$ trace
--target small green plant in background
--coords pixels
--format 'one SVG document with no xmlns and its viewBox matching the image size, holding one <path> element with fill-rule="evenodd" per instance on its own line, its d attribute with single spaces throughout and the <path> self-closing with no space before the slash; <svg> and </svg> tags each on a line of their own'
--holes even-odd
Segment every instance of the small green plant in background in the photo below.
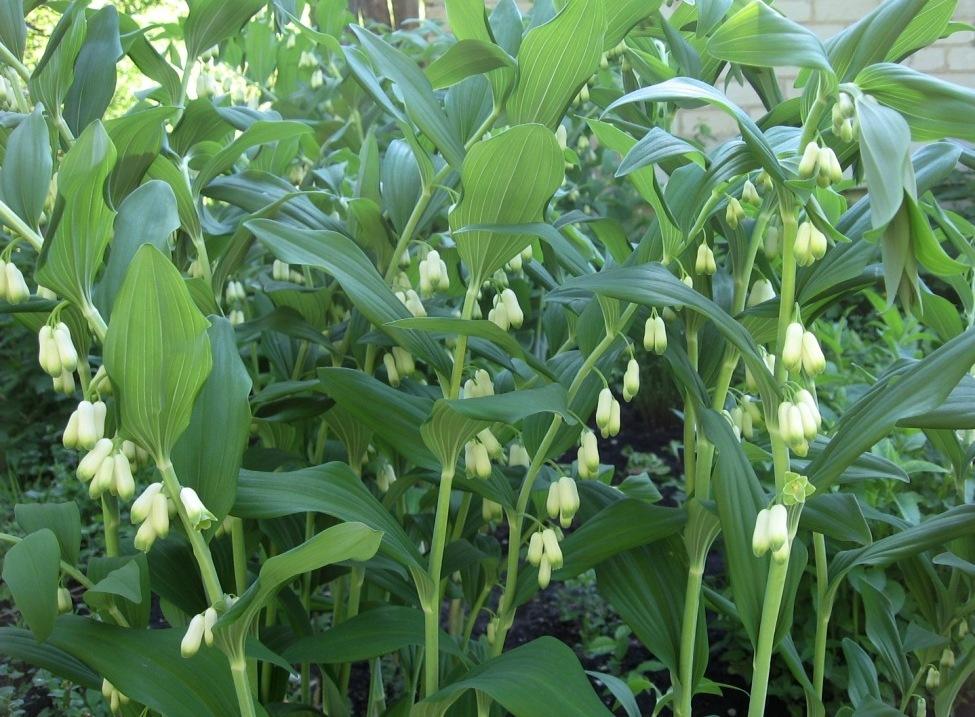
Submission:
<svg viewBox="0 0 975 717">
<path fill-rule="evenodd" d="M 344 2 L 193 1 L 174 23 L 147 26 L 120 7 L 65 3 L 40 55 L 27 53 L 34 2 L 0 0 L 3 107 L 0 116 L 0 306 L 7 331 L 37 365 L 1 409 L 26 447 L 6 450 L 18 476 L 33 472 L 74 488 L 33 492 L 12 482 L 14 527 L 4 533 L 3 578 L 21 623 L 0 628 L 0 652 L 80 687 L 62 694 L 64 708 L 93 694 L 111 714 L 549 715 L 700 714 L 719 695 L 759 714 L 951 714 L 966 698 L 975 663 L 971 473 L 975 348 L 972 225 L 935 191 L 961 165 L 972 165 L 974 93 L 899 64 L 938 38 L 956 32 L 955 4 L 889 0 L 825 42 L 762 1 L 661 6 L 645 0 L 536 2 L 526 17 L 513 1 L 447 0 L 449 33 L 431 23 L 393 32 L 355 24 Z M 521 629 L 533 606 L 573 583 L 587 617 L 568 642 Z M 718 143 L 707 133 L 675 134 L 681 111 L 706 105 L 733 118 L 740 134 Z M 721 91 L 728 77 L 753 87 L 767 113 L 751 118 Z M 119 68 L 133 66 L 143 80 L 137 93 L 118 89 Z M 781 94 L 779 68 L 799 68 L 796 98 Z M 52 434 L 42 404 L 63 414 Z"/>
</svg>

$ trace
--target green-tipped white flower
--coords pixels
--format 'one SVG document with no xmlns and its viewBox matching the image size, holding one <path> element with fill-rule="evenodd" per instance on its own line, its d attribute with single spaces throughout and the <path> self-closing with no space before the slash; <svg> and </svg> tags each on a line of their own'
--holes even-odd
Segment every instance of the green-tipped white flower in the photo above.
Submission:
<svg viewBox="0 0 975 717">
<path fill-rule="evenodd" d="M 564 125 L 560 124 L 555 133 L 556 138 L 561 150 L 565 150 L 567 147 L 567 131 Z"/>
<path fill-rule="evenodd" d="M 635 397 L 639 391 L 640 385 L 640 375 L 639 364 L 635 359 L 631 358 L 628 362 L 623 381 L 623 390 L 622 394 L 626 402 L 630 402 Z"/>
<path fill-rule="evenodd" d="M 71 331 L 63 321 L 58 323 L 54 328 L 54 340 L 58 347 L 58 356 L 61 360 L 61 371 L 73 371 L 78 368 L 78 353 L 75 349 L 74 344 L 71 340 Z"/>
<path fill-rule="evenodd" d="M 380 492 L 384 494 L 387 493 L 392 485 L 396 480 L 395 470 L 390 463 L 384 463 L 377 473 L 377 485 Z"/>
<path fill-rule="evenodd" d="M 552 568 L 557 569 L 561 568 L 563 564 L 563 555 L 559 544 L 557 535 L 553 529 L 547 528 L 542 531 L 541 535 L 544 548 L 544 557 L 548 558 Z"/>
<path fill-rule="evenodd" d="M 597 441 L 594 433 L 587 429 L 582 432 L 577 456 L 578 460 L 578 469 L 580 477 L 584 479 L 591 479 L 598 477 L 599 463 L 599 457 Z"/>
<path fill-rule="evenodd" d="M 791 447 L 795 447 L 805 441 L 801 415 L 797 406 L 793 403 L 789 401 L 784 401 L 779 404 L 777 412 L 779 433 L 784 442 Z"/>
<path fill-rule="evenodd" d="M 581 504 L 576 484 L 574 480 L 567 476 L 563 476 L 557 483 L 559 506 L 559 515 L 560 523 L 563 528 L 568 528 Z"/>
<path fill-rule="evenodd" d="M 826 235 L 813 225 L 811 229 L 809 243 L 809 250 L 812 257 L 817 260 L 824 257 L 828 248 L 828 241 Z"/>
<path fill-rule="evenodd" d="M 199 650 L 204 636 L 205 624 L 203 614 L 197 614 L 191 619 L 180 645 L 180 650 L 182 657 L 187 658 L 193 657 Z"/>
<path fill-rule="evenodd" d="M 142 552 L 148 553 L 158 536 L 156 534 L 150 521 L 146 520 L 140 524 L 134 539 L 134 547 L 138 550 Z"/>
<path fill-rule="evenodd" d="M 214 641 L 213 627 L 214 627 L 219 617 L 216 611 L 213 607 L 209 607 L 203 612 L 204 624 L 204 641 L 207 646 L 212 646 Z"/>
<path fill-rule="evenodd" d="M 405 298 L 404 303 L 406 307 L 414 317 L 425 317 L 427 314 L 422 302 L 418 294 L 412 289 L 410 289 L 405 292 Z"/>
<path fill-rule="evenodd" d="M 290 277 L 290 271 L 291 273 L 290 265 L 277 259 L 275 259 L 272 264 L 272 278 L 277 281 L 288 281 Z"/>
<path fill-rule="evenodd" d="M 482 517 L 485 522 L 491 522 L 501 520 L 504 514 L 501 504 L 486 498 L 482 498 Z"/>
<path fill-rule="evenodd" d="M 769 543 L 769 549 L 773 551 L 779 550 L 783 545 L 787 544 L 789 539 L 788 518 L 788 513 L 786 508 L 780 504 L 775 504 L 769 509 L 767 534 Z"/>
<path fill-rule="evenodd" d="M 238 309 L 233 309 L 230 313 L 228 318 L 229 322 L 232 326 L 238 326 L 246 322 L 246 318 L 242 310 Z"/>
<path fill-rule="evenodd" d="M 842 181 L 843 177 L 843 170 L 835 153 L 830 147 L 825 147 L 820 150 L 817 163 L 818 169 L 818 181 L 821 186 L 827 186 L 831 183 L 836 183 Z"/>
<path fill-rule="evenodd" d="M 514 291 L 509 288 L 502 291 L 500 302 L 504 307 L 511 326 L 516 329 L 521 328 L 524 321 L 524 315 Z"/>
<path fill-rule="evenodd" d="M 730 197 L 727 204 L 725 217 L 728 224 L 733 228 L 737 228 L 742 220 L 744 220 L 746 216 L 745 212 L 739 201 L 735 197 Z"/>
<path fill-rule="evenodd" d="M 546 589 L 550 583 L 551 578 L 552 566 L 549 558 L 547 555 L 543 555 L 540 560 L 538 567 L 538 584 L 541 589 Z"/>
<path fill-rule="evenodd" d="M 93 448 L 98 440 L 102 437 L 98 432 L 95 418 L 93 404 L 86 400 L 82 400 L 71 416 L 77 419 L 76 424 L 77 446 L 89 450 Z"/>
<path fill-rule="evenodd" d="M 800 368 L 802 359 L 804 328 L 799 322 L 791 322 L 787 327 L 782 352 L 782 362 L 786 369 L 790 371 L 795 371 Z"/>
<path fill-rule="evenodd" d="M 77 476 L 83 483 L 93 479 L 104 461 L 109 456 L 113 449 L 113 443 L 111 439 L 103 438 L 96 442 L 94 446 L 80 461 L 76 471 Z"/>
<path fill-rule="evenodd" d="M 613 396 L 611 391 L 607 386 L 600 391 L 598 397 L 595 418 L 597 426 L 604 435 L 609 424 L 611 416 Z"/>
<path fill-rule="evenodd" d="M 758 512 L 753 533 L 752 544 L 753 554 L 757 557 L 761 557 L 768 552 L 770 545 L 768 532 L 770 511 L 767 509 L 763 509 Z"/>
<path fill-rule="evenodd" d="M 94 422 L 94 426 L 97 439 L 101 439 L 105 434 L 105 426 L 107 415 L 107 407 L 105 403 L 99 400 L 92 404 L 92 414 Z"/>
<path fill-rule="evenodd" d="M 413 375 L 416 371 L 415 363 L 412 355 L 409 351 L 398 346 L 394 346 L 391 350 L 397 371 L 401 377 L 408 377 Z"/>
<path fill-rule="evenodd" d="M 772 225 L 768 225 L 763 238 L 763 250 L 765 254 L 770 260 L 778 256 L 780 248 L 781 231 L 778 226 Z"/>
<path fill-rule="evenodd" d="M 808 441 L 814 440 L 818 433 L 818 427 L 815 416 L 809 406 L 805 403 L 801 401 L 795 404 L 800 414 L 803 433 L 804 438 Z"/>
<path fill-rule="evenodd" d="M 133 524 L 143 523 L 149 516 L 154 498 L 161 493 L 163 486 L 161 482 L 155 482 L 146 487 L 140 495 L 133 503 L 130 510 L 130 519 Z"/>
<path fill-rule="evenodd" d="M 481 479 L 488 479 L 491 474 L 491 468 L 490 457 L 487 449 L 483 444 L 476 440 L 472 440 L 465 444 L 465 465 L 468 474 Z"/>
<path fill-rule="evenodd" d="M 131 499 L 134 494 L 135 488 L 135 484 L 129 460 L 122 451 L 117 451 L 114 455 L 114 466 L 113 487 L 112 492 L 122 499 L 127 500 Z"/>
<path fill-rule="evenodd" d="M 400 377 L 394 356 L 390 353 L 383 354 L 383 361 L 387 374 L 387 378 L 390 385 L 397 388 L 400 384 Z"/>
<path fill-rule="evenodd" d="M 942 652 L 939 662 L 942 669 L 950 670 L 955 664 L 956 659 L 953 650 L 949 647 L 945 647 Z"/>
<path fill-rule="evenodd" d="M 812 376 L 823 372 L 826 367 L 826 360 L 818 341 L 815 335 L 808 330 L 803 333 L 801 344 L 801 360 L 802 366 L 806 373 Z"/>
<path fill-rule="evenodd" d="M 700 275 L 713 275 L 716 271 L 716 264 L 714 254 L 706 242 L 702 242 L 698 248 L 695 265 L 695 271 Z"/>
<path fill-rule="evenodd" d="M 856 131 L 856 127 L 852 118 L 846 118 L 839 127 L 839 131 L 838 133 L 840 138 L 843 142 L 850 143 L 856 139 L 857 132 Z"/>
<path fill-rule="evenodd" d="M 755 206 L 759 205 L 761 201 L 757 188 L 750 180 L 746 180 L 742 189 L 742 201 L 748 204 Z"/>
<path fill-rule="evenodd" d="M 115 460 L 113 455 L 108 455 L 101 463 L 94 477 L 89 485 L 89 496 L 94 499 L 99 497 L 106 492 L 110 492 L 114 486 L 115 464 Z"/>
<path fill-rule="evenodd" d="M 54 329 L 50 325 L 45 324 L 40 329 L 38 333 L 38 362 L 40 366 L 46 373 L 52 377 L 59 377 L 62 373 L 62 365 L 54 333 Z"/>
<path fill-rule="evenodd" d="M 152 527 L 154 533 L 159 537 L 167 537 L 170 527 L 169 516 L 169 505 L 168 498 L 162 493 L 157 493 L 152 499 L 150 507 L 148 521 Z"/>
<path fill-rule="evenodd" d="M 113 388 L 104 365 L 99 367 L 91 381 L 90 387 L 96 391 L 101 396 L 108 396 L 113 394 Z"/>
<path fill-rule="evenodd" d="M 560 512 L 560 494 L 558 482 L 552 482 L 549 486 L 546 502 L 546 511 L 550 519 L 554 519 L 558 517 Z"/>
<path fill-rule="evenodd" d="M 654 312 L 647 320 L 645 325 L 644 342 L 644 348 L 659 355 L 664 353 L 667 348 L 667 339 L 666 326 L 662 318 Z"/>
<path fill-rule="evenodd" d="M 489 428 L 485 428 L 477 434 L 477 440 L 485 446 L 490 457 L 496 460 L 500 460 L 503 456 L 503 447 Z"/>
<path fill-rule="evenodd" d="M 815 141 L 811 141 L 805 147 L 798 168 L 798 174 L 800 178 L 805 179 L 813 177 L 816 172 L 820 154 L 820 149 L 818 145 Z"/>
<path fill-rule="evenodd" d="M 475 373 L 473 378 L 466 381 L 464 385 L 464 398 L 470 398 L 490 396 L 494 395 L 494 387 L 492 379 L 486 370 L 482 369 L 478 369 Z"/>
<path fill-rule="evenodd" d="M 926 676 L 925 685 L 928 690 L 935 690 L 939 688 L 941 684 L 941 677 L 940 672 L 935 666 L 930 666 Z"/>
<path fill-rule="evenodd" d="M 13 262 L 6 264 L 5 268 L 6 288 L 6 300 L 12 304 L 20 304 L 30 298 L 30 290 L 20 270 Z"/>
<path fill-rule="evenodd" d="M 73 373 L 65 371 L 59 376 L 52 379 L 52 383 L 54 391 L 69 396 L 74 394 L 76 386 Z"/>
<path fill-rule="evenodd" d="M 798 227 L 793 245 L 793 249 L 796 261 L 799 266 L 806 266 L 810 264 L 814 261 L 810 245 L 813 226 L 810 222 L 804 221 Z"/>
<path fill-rule="evenodd" d="M 806 389 L 801 389 L 796 394 L 797 403 L 806 405 L 813 417 L 818 430 L 822 425 L 822 417 L 816 400 L 810 391 Z"/>
<path fill-rule="evenodd" d="M 621 429 L 621 406 L 618 400 L 614 399 L 611 408 L 611 415 L 609 424 L 607 430 L 607 437 L 614 437 L 618 435 Z"/>
<path fill-rule="evenodd" d="M 57 601 L 59 614 L 69 613 L 73 611 L 73 601 L 70 593 L 67 588 L 59 587 L 57 593 Z"/>
<path fill-rule="evenodd" d="M 78 438 L 79 420 L 78 412 L 76 409 L 70 416 L 67 424 L 64 430 L 62 438 L 62 443 L 65 448 L 77 448 L 81 446 Z"/>
<path fill-rule="evenodd" d="M 530 467 L 531 462 L 531 458 L 524 446 L 519 443 L 512 443 L 509 449 L 508 465 L 512 467 L 522 467 L 526 468 Z"/>
<path fill-rule="evenodd" d="M 753 284 L 746 303 L 750 307 L 755 306 L 775 298 L 775 292 L 771 282 L 766 279 L 757 279 Z"/>
<path fill-rule="evenodd" d="M 529 563 L 534 566 L 538 567 L 544 554 L 544 547 L 540 531 L 532 534 L 530 539 L 526 557 Z"/>
<path fill-rule="evenodd" d="M 179 498 L 186 512 L 189 521 L 192 527 L 202 531 L 207 529 L 216 522 L 216 516 L 206 508 L 196 491 L 190 487 L 183 487 L 180 491 Z"/>
</svg>

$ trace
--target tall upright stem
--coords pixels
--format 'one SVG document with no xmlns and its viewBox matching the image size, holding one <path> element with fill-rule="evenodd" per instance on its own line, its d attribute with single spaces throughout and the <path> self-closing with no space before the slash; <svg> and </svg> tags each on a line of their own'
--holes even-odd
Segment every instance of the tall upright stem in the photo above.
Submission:
<svg viewBox="0 0 975 717">
<path fill-rule="evenodd" d="M 828 591 L 828 571 L 824 536 L 820 533 L 813 533 L 816 573 L 817 600 L 816 607 L 817 619 L 814 646 L 813 683 L 817 696 L 822 700 L 823 692 L 827 631 L 832 609 L 832 601 Z"/>
<path fill-rule="evenodd" d="M 752 690 L 750 696 L 748 717 L 764 717 L 770 666 L 777 620 L 788 570 L 788 559 L 780 561 L 773 557 L 770 562 L 758 642 L 753 663 Z"/>
<path fill-rule="evenodd" d="M 425 695 L 428 697 L 437 691 L 439 684 L 439 637 L 440 593 L 439 588 L 442 572 L 442 565 L 448 525 L 451 489 L 455 469 L 453 465 L 444 465 L 441 475 L 428 570 L 432 586 L 423 606 L 425 622 L 425 640 L 424 675 Z"/>
<path fill-rule="evenodd" d="M 696 641 L 696 632 L 704 568 L 703 564 L 693 564 L 689 567 L 683 614 L 679 662 L 679 679 L 676 709 L 675 713 L 677 717 L 692 717 L 694 649 Z"/>
</svg>

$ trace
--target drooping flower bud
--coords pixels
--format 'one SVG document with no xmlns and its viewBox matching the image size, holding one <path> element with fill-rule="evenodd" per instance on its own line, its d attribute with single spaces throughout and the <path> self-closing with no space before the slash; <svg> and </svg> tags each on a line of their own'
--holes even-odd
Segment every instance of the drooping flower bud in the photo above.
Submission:
<svg viewBox="0 0 975 717">
<path fill-rule="evenodd" d="M 206 508 L 196 491 L 190 487 L 183 487 L 180 491 L 179 498 L 186 512 L 187 517 L 191 526 L 202 531 L 207 530 L 212 524 L 216 522 L 216 516 Z"/>
<path fill-rule="evenodd" d="M 55 328 L 53 334 L 57 347 L 62 371 L 72 372 L 76 370 L 78 365 L 78 355 L 71 338 L 70 329 L 65 323 L 59 322 Z"/>
<path fill-rule="evenodd" d="M 524 315 L 514 291 L 509 288 L 502 291 L 501 296 L 501 303 L 504 307 L 507 315 L 507 318 L 511 326 L 516 329 L 521 328 L 524 321 Z"/>
<path fill-rule="evenodd" d="M 500 460 L 503 456 L 503 447 L 489 428 L 485 428 L 477 434 L 477 440 L 484 445 L 490 457 L 496 460 Z"/>
<path fill-rule="evenodd" d="M 542 531 L 541 535 L 544 548 L 544 557 L 548 558 L 552 568 L 557 569 L 561 568 L 563 564 L 563 555 L 559 544 L 557 535 L 553 529 L 547 528 Z"/>
<path fill-rule="evenodd" d="M 760 204 L 761 200 L 756 187 L 750 180 L 746 180 L 742 189 L 742 202 L 756 206 Z"/>
<path fill-rule="evenodd" d="M 113 455 L 109 455 L 101 463 L 93 479 L 89 485 L 89 496 L 94 499 L 99 497 L 106 491 L 110 492 L 114 486 L 115 464 L 115 460 Z"/>
<path fill-rule="evenodd" d="M 397 388 L 400 384 L 400 376 L 396 364 L 394 356 L 390 353 L 383 354 L 383 361 L 387 374 L 387 378 L 390 385 Z"/>
<path fill-rule="evenodd" d="M 114 455 L 114 465 L 113 488 L 112 492 L 122 499 L 127 500 L 131 499 L 134 494 L 135 488 L 135 483 L 132 475 L 130 463 L 128 459 L 122 451 L 117 451 Z"/>
<path fill-rule="evenodd" d="M 768 530 L 770 513 L 768 509 L 763 509 L 758 512 L 753 533 L 752 544 L 753 554 L 757 557 L 761 557 L 767 553 L 770 548 Z"/>
<path fill-rule="evenodd" d="M 151 525 L 154 533 L 159 537 L 167 537 L 170 525 L 169 520 L 169 509 L 168 498 L 161 492 L 153 496 L 150 506 L 148 521 Z"/>
<path fill-rule="evenodd" d="M 820 149 L 818 145 L 815 141 L 811 141 L 805 146 L 798 168 L 798 174 L 801 179 L 807 179 L 813 177 L 816 171 L 820 155 L 819 151 Z"/>
<path fill-rule="evenodd" d="M 53 329 L 50 325 L 45 324 L 40 329 L 38 333 L 38 362 L 41 368 L 49 375 L 56 378 L 62 374 L 62 366 Z"/>
<path fill-rule="evenodd" d="M 629 402 L 636 396 L 639 391 L 640 385 L 640 375 L 639 364 L 635 359 L 631 358 L 628 362 L 623 381 L 623 396 L 625 401 Z"/>
<path fill-rule="evenodd" d="M 716 264 L 713 252 L 706 242 L 702 242 L 698 248 L 695 265 L 695 271 L 700 275 L 713 275 L 716 271 Z"/>
<path fill-rule="evenodd" d="M 613 397 L 610 389 L 607 387 L 601 390 L 598 397 L 596 412 L 595 417 L 596 424 L 605 437 L 606 433 L 611 417 Z"/>
<path fill-rule="evenodd" d="M 767 532 L 770 550 L 776 551 L 784 545 L 788 543 L 789 538 L 788 521 L 788 513 L 786 508 L 780 504 L 775 504 L 769 510 Z"/>
<path fill-rule="evenodd" d="M 531 565 L 538 567 L 543 556 L 544 552 L 544 547 L 540 531 L 532 534 L 530 540 L 526 558 Z"/>
<path fill-rule="evenodd" d="M 141 522 L 136 534 L 133 543 L 135 548 L 142 552 L 148 553 L 158 536 L 156 534 L 149 519 Z"/>
<path fill-rule="evenodd" d="M 791 322 L 787 327 L 782 352 L 782 358 L 783 364 L 788 370 L 793 371 L 798 370 L 801 364 L 803 345 L 804 328 L 799 322 Z"/>
<path fill-rule="evenodd" d="M 149 516 L 154 497 L 162 491 L 163 486 L 161 482 L 155 482 L 146 487 L 137 499 L 133 503 L 130 510 L 130 519 L 133 524 L 143 523 Z"/>
<path fill-rule="evenodd" d="M 73 601 L 70 593 L 67 588 L 59 587 L 57 593 L 58 614 L 63 614 L 72 612 L 73 608 Z"/>
<path fill-rule="evenodd" d="M 205 624 L 203 614 L 197 614 L 191 619 L 180 645 L 180 650 L 182 657 L 187 658 L 193 657 L 199 650 L 204 636 Z"/>
<path fill-rule="evenodd" d="M 770 225 L 766 229 L 763 239 L 763 251 L 768 258 L 772 259 L 779 255 L 781 232 L 778 226 Z"/>
<path fill-rule="evenodd" d="M 413 375 L 416 371 L 415 363 L 412 355 L 409 351 L 398 346 L 394 346 L 391 350 L 397 371 L 401 377 L 408 377 Z"/>
<path fill-rule="evenodd" d="M 621 429 L 621 406 L 618 400 L 614 398 L 611 405 L 610 421 L 602 437 L 614 437 L 618 435 Z"/>
<path fill-rule="evenodd" d="M 418 318 L 427 316 L 426 311 L 420 298 L 414 290 L 410 289 L 405 292 L 405 299 L 404 304 L 413 316 Z"/>
<path fill-rule="evenodd" d="M 94 424 L 94 428 L 97 438 L 100 439 L 105 436 L 105 424 L 107 416 L 107 407 L 105 403 L 99 400 L 92 404 L 92 413 Z"/>
<path fill-rule="evenodd" d="M 941 677 L 940 672 L 935 666 L 930 666 L 926 676 L 925 685 L 928 690 L 935 690 L 939 688 L 941 684 Z"/>
<path fill-rule="evenodd" d="M 70 416 L 63 433 L 62 442 L 65 448 L 79 448 L 80 444 L 78 436 L 79 418 L 77 408 Z"/>
<path fill-rule="evenodd" d="M 550 519 L 554 519 L 558 517 L 560 512 L 560 495 L 558 482 L 552 482 L 549 486 L 546 502 L 546 511 Z"/>
<path fill-rule="evenodd" d="M 513 467 L 515 466 L 527 468 L 530 467 L 531 462 L 531 458 L 524 446 L 519 443 L 512 443 L 509 449 L 508 465 Z"/>
<path fill-rule="evenodd" d="M 809 266 L 814 260 L 811 249 L 811 239 L 813 227 L 810 222 L 804 221 L 798 227 L 793 247 L 795 257 L 796 261 L 799 266 Z"/>
<path fill-rule="evenodd" d="M 541 589 L 546 589 L 550 583 L 552 567 L 549 557 L 543 554 L 538 565 L 538 584 Z"/>
<path fill-rule="evenodd" d="M 498 503 L 486 498 L 482 498 L 482 517 L 485 522 L 490 522 L 500 520 L 503 518 L 503 508 L 500 503 Z"/>
<path fill-rule="evenodd" d="M 213 627 L 214 627 L 219 617 L 216 611 L 213 607 L 209 607 L 203 612 L 204 624 L 204 641 L 207 646 L 212 646 L 214 641 Z"/>
<path fill-rule="evenodd" d="M 770 281 L 766 279 L 757 279 L 753 284 L 747 302 L 747 306 L 752 307 L 773 299 L 775 298 L 775 292 Z"/>
<path fill-rule="evenodd" d="M 800 402 L 795 404 L 800 414 L 803 433 L 804 438 L 808 441 L 814 440 L 818 433 L 818 428 L 815 417 L 810 408 L 806 403 Z"/>
<path fill-rule="evenodd" d="M 568 528 L 581 504 L 576 484 L 574 480 L 568 476 L 564 476 L 557 482 L 559 497 L 559 515 L 560 523 L 563 528 Z"/>
<path fill-rule="evenodd" d="M 662 318 L 654 312 L 645 324 L 644 344 L 644 348 L 659 355 L 663 354 L 667 348 L 667 341 L 666 326 Z"/>
<path fill-rule="evenodd" d="M 82 482 L 86 482 L 94 478 L 101 465 L 110 454 L 113 449 L 113 443 L 111 439 L 103 438 L 96 442 L 92 449 L 81 459 L 76 471 L 77 476 Z"/>
<path fill-rule="evenodd" d="M 387 493 L 392 485 L 396 480 L 395 470 L 390 463 L 384 463 L 377 474 L 377 485 L 380 492 L 384 494 Z"/>
<path fill-rule="evenodd" d="M 727 222 L 733 229 L 738 227 L 740 223 L 746 216 L 743 208 L 738 200 L 734 197 L 730 197 L 727 205 L 725 217 Z"/>
<path fill-rule="evenodd" d="M 272 264 L 272 279 L 279 281 L 288 281 L 290 274 L 290 265 L 277 259 L 275 259 Z"/>
<path fill-rule="evenodd" d="M 242 310 L 238 309 L 235 309 L 230 312 L 229 319 L 229 323 L 233 326 L 238 326 L 245 323 L 246 319 L 244 314 Z"/>
<path fill-rule="evenodd" d="M 942 652 L 939 662 L 942 669 L 950 670 L 955 664 L 955 655 L 953 651 L 950 647 L 945 647 Z"/>
<path fill-rule="evenodd" d="M 578 469 L 580 477 L 584 479 L 597 478 L 599 467 L 599 457 L 597 441 L 594 433 L 590 430 L 586 429 L 581 433 L 580 446 L 578 452 Z"/>
<path fill-rule="evenodd" d="M 813 259 L 820 259 L 824 257 L 828 248 L 828 243 L 826 235 L 812 224 L 809 239 L 809 251 Z"/>
<path fill-rule="evenodd" d="M 14 304 L 20 304 L 30 298 L 30 290 L 20 270 L 14 263 L 11 262 L 6 264 L 5 270 L 6 280 L 6 298 L 9 303 Z"/>
<path fill-rule="evenodd" d="M 805 331 L 802 336 L 801 345 L 801 360 L 802 366 L 806 373 L 812 376 L 823 372 L 826 367 L 826 360 L 818 341 L 815 335 L 809 331 Z"/>
</svg>

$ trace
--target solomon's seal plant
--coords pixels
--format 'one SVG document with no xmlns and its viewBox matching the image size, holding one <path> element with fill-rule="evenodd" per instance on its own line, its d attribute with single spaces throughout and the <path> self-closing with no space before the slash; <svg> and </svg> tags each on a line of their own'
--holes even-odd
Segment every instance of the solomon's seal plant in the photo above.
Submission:
<svg viewBox="0 0 975 717">
<path fill-rule="evenodd" d="M 3 576 L 24 624 L 0 628 L 0 653 L 37 664 L 102 696 L 113 714 L 610 715 L 609 704 L 633 716 L 649 685 L 583 669 L 570 647 L 549 636 L 518 645 L 511 632 L 537 593 L 592 571 L 600 594 L 666 674 L 653 696 L 654 713 L 700 714 L 698 695 L 722 689 L 708 677 L 713 623 L 740 636 L 751 663 L 741 667 L 752 717 L 769 713 L 770 674 L 806 715 L 905 714 L 912 706 L 948 716 L 975 667 L 971 634 L 975 512 L 970 503 L 975 342 L 972 226 L 931 191 L 960 164 L 973 165 L 975 93 L 900 64 L 926 45 L 961 29 L 950 1 L 888 0 L 825 42 L 763 1 L 681 3 L 663 14 L 659 0 L 538 0 L 526 17 L 514 1 L 445 0 L 449 32 L 430 23 L 392 33 L 359 24 L 340 1 L 193 0 L 170 25 L 147 24 L 108 3 L 64 2 L 49 38 L 27 30 L 37 2 L 0 0 L 0 309 L 37 340 L 39 367 L 74 406 L 61 440 L 76 454 L 95 554 L 81 562 L 79 504 L 18 504 L 16 534 L 4 534 Z M 679 483 L 664 502 L 648 476 L 619 476 L 614 443 L 644 433 L 642 401 L 680 418 Z M 869 502 L 908 474 L 874 447 L 892 434 L 928 447 L 950 484 L 943 510 L 888 513 Z M 881 314 L 922 325 L 923 355 L 900 355 L 878 339 L 876 371 L 851 365 L 829 319 L 870 296 Z M 683 110 L 705 106 L 734 120 L 736 136 L 714 145 L 677 133 Z M 751 87 L 765 106 L 762 116 L 748 115 L 721 90 L 731 81 Z M 778 79 L 783 67 L 799 69 L 787 98 Z M 365 697 L 353 692 L 353 668 L 368 684 Z M 120 61 L 140 78 L 120 81 Z"/>
</svg>

